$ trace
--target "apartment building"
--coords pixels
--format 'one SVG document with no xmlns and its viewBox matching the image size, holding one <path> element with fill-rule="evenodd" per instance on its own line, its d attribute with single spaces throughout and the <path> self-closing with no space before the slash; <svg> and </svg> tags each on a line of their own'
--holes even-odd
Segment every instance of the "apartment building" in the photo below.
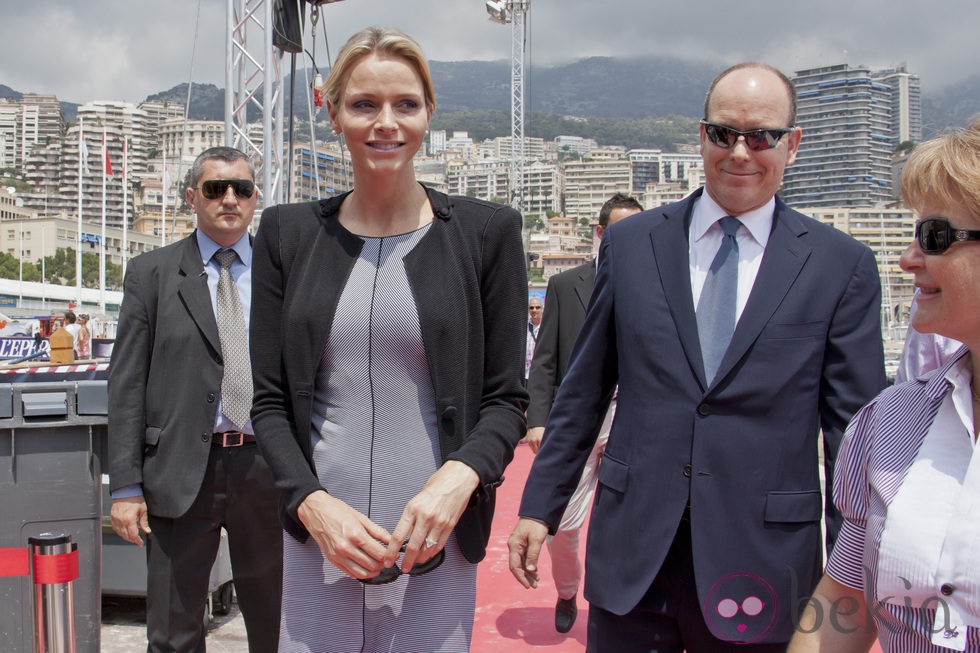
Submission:
<svg viewBox="0 0 980 653">
<path fill-rule="evenodd" d="M 795 164 L 786 170 L 781 195 L 791 205 L 842 207 L 873 206 L 891 201 L 897 195 L 892 185 L 892 154 L 902 140 L 919 140 L 921 136 L 921 104 L 918 77 L 910 74 L 902 68 L 874 71 L 867 67 L 841 64 L 797 71 L 792 79 L 798 94 L 798 123 L 804 134 Z"/>
<path fill-rule="evenodd" d="M 613 149 L 591 151 L 589 156 L 580 160 L 570 160 L 563 163 L 561 167 L 564 183 L 563 197 L 564 201 L 564 212 L 568 217 L 595 219 L 603 203 L 616 192 L 631 194 L 633 186 L 630 161 L 625 150 Z"/>
</svg>

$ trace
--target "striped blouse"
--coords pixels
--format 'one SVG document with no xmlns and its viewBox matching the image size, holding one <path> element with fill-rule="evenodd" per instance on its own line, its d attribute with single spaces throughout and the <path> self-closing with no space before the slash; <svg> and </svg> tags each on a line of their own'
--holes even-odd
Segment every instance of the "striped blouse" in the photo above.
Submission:
<svg viewBox="0 0 980 653">
<path fill-rule="evenodd" d="M 835 503 L 846 521 L 827 565 L 826 573 L 842 584 L 863 591 L 885 653 L 909 653 L 963 650 L 980 652 L 980 456 L 973 438 L 970 359 L 964 347 L 934 373 L 887 389 L 855 415 L 848 428 L 840 452 L 834 486 Z"/>
</svg>

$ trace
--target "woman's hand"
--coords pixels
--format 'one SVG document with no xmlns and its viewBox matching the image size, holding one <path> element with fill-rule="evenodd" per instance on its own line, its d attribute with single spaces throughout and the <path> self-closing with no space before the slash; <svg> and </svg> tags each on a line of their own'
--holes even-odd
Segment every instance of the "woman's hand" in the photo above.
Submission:
<svg viewBox="0 0 980 653">
<path fill-rule="evenodd" d="M 385 556 L 385 545 L 394 540 L 387 531 L 341 500 L 330 495 L 325 491 L 317 491 L 307 496 L 297 510 L 298 517 L 314 539 L 327 559 L 344 573 L 356 579 L 372 578 L 380 573 Z"/>
<path fill-rule="evenodd" d="M 391 566 L 397 559 L 402 541 L 407 543 L 401 566 L 402 572 L 408 572 L 414 564 L 427 561 L 443 548 L 479 483 L 479 477 L 473 469 L 458 461 L 448 461 L 431 476 L 419 494 L 408 502 L 398 523 L 391 535 L 387 550 L 384 555 L 384 566 Z"/>
</svg>

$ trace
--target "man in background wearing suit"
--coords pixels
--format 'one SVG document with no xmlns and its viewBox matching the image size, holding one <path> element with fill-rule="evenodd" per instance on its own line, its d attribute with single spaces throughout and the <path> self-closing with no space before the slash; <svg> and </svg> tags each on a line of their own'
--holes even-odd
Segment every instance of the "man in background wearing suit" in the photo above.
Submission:
<svg viewBox="0 0 980 653">
<path fill-rule="evenodd" d="M 205 610 L 210 571 L 219 547 L 220 528 L 227 529 L 236 594 L 245 620 L 251 653 L 263 653 L 277 650 L 281 596 L 282 534 L 277 515 L 278 497 L 271 474 L 256 445 L 249 418 L 253 390 L 247 340 L 251 284 L 251 240 L 248 234 L 257 200 L 253 167 L 243 153 L 233 148 L 219 147 L 204 151 L 192 166 L 185 198 L 197 217 L 197 230 L 183 240 L 134 258 L 128 266 L 109 376 L 109 447 L 113 529 L 124 539 L 143 547 L 142 533 L 147 536 L 147 611 L 148 651 L 205 651 Z"/>
<path fill-rule="evenodd" d="M 596 260 L 551 276 L 547 286 L 544 312 L 531 366 L 528 387 L 530 401 L 527 413 L 528 429 L 525 441 L 534 453 L 538 451 L 545 432 L 545 425 L 556 393 L 566 372 L 573 346 L 584 321 L 596 274 Z M 606 416 L 598 438 L 585 464 L 582 475 L 554 536 L 547 539 L 553 576 L 558 595 L 555 612 L 555 627 L 558 632 L 565 633 L 571 629 L 577 617 L 577 594 L 582 574 L 579 552 L 579 533 L 591 503 L 601 457 L 606 444 L 615 404 L 614 400 Z M 644 209 L 634 198 L 618 193 L 607 200 L 600 209 L 596 234 L 598 240 L 608 226 Z"/>
<path fill-rule="evenodd" d="M 617 410 L 599 474 L 588 538 L 584 595 L 590 601 L 588 651 L 723 653 L 783 652 L 822 568 L 821 517 L 825 512 L 831 541 L 840 524 L 831 501 L 822 502 L 818 460 L 818 433 L 823 431 L 823 463 L 829 489 L 842 434 L 851 415 L 885 386 L 880 325 L 880 283 L 872 251 L 849 236 L 789 208 L 776 195 L 785 167 L 794 162 L 800 143 L 793 84 L 773 67 L 751 63 L 734 66 L 716 77 L 707 94 L 699 135 L 706 185 L 679 202 L 632 216 L 609 228 L 602 239 L 595 288 L 587 317 L 546 426 L 547 437 L 535 460 L 524 490 L 519 521 L 509 539 L 511 572 L 526 588 L 537 584 L 537 559 L 548 532 L 554 533 L 597 436 L 608 403 L 618 383 Z"/>
<path fill-rule="evenodd" d="M 543 305 L 541 299 L 537 297 L 530 297 L 528 304 L 528 318 L 526 340 L 525 359 L 524 382 L 526 386 L 530 372 L 531 364 L 541 326 L 543 310 Z"/>
</svg>

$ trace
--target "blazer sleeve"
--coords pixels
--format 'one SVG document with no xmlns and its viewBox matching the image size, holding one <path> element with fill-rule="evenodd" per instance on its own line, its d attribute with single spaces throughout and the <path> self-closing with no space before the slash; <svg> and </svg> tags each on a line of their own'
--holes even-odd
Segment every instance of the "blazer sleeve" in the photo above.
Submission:
<svg viewBox="0 0 980 653">
<path fill-rule="evenodd" d="M 523 387 L 527 284 L 526 265 L 521 237 L 521 217 L 517 212 L 505 207 L 496 210 L 482 233 L 480 265 L 480 289 L 483 317 L 483 376 L 478 418 L 459 448 L 447 456 L 447 460 L 457 460 L 473 468 L 480 478 L 480 485 L 475 496 L 477 501 L 490 499 L 493 488 L 501 483 L 504 470 L 512 459 L 516 445 L 526 432 L 527 393 Z"/>
<path fill-rule="evenodd" d="M 838 454 L 847 424 L 859 409 L 874 398 L 885 386 L 884 359 L 880 320 L 880 281 L 874 257 L 870 249 L 862 247 L 848 284 L 831 321 L 824 357 L 820 397 L 820 415 L 824 441 L 824 460 L 826 479 L 827 550 L 832 550 L 841 526 L 841 519 L 832 502 L 834 475 Z"/>
<path fill-rule="evenodd" d="M 592 297 L 583 326 L 574 346 L 566 375 L 562 378 L 546 427 L 547 434 L 534 461 L 526 482 L 519 510 L 519 515 L 540 520 L 549 525 L 549 533 L 555 533 L 570 498 L 578 485 L 584 465 L 594 446 L 619 377 L 619 359 L 616 338 L 615 299 L 615 258 L 612 253 L 616 230 L 605 232 L 600 245 L 599 264 Z"/>
<path fill-rule="evenodd" d="M 283 363 L 282 338 L 284 302 L 284 292 L 288 279 L 288 261 L 283 259 L 291 255 L 284 246 L 283 227 L 280 207 L 274 206 L 263 211 L 253 247 L 252 293 L 250 327 L 250 348 L 254 389 L 254 398 L 251 417 L 258 444 L 276 479 L 276 486 L 282 491 L 286 509 L 292 518 L 296 520 L 296 511 L 306 496 L 322 488 L 300 444 L 299 436 L 309 437 L 308 432 L 298 433 L 292 408 L 292 394 L 305 390 L 290 387 Z"/>
<path fill-rule="evenodd" d="M 560 310 L 560 294 L 557 290 L 556 279 L 554 275 L 549 280 L 547 287 L 543 315 L 533 356 L 528 382 L 529 403 L 527 414 L 528 428 L 545 426 L 558 385 L 558 357 Z"/>
<path fill-rule="evenodd" d="M 142 267 L 141 262 L 133 260 L 128 268 L 125 277 L 123 298 L 119 313 L 117 335 L 113 349 L 108 379 L 108 434 L 110 489 L 114 491 L 120 488 L 141 484 L 146 423 L 146 391 L 153 341 L 153 329 L 140 276 Z"/>
</svg>

